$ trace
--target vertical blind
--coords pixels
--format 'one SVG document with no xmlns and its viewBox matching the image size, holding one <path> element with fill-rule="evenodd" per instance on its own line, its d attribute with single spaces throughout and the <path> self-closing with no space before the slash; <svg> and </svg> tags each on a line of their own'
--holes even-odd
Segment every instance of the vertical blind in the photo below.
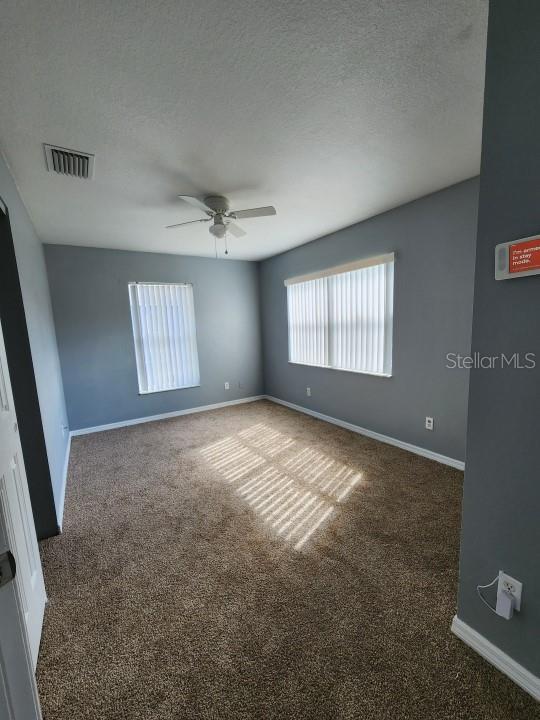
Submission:
<svg viewBox="0 0 540 720">
<path fill-rule="evenodd" d="M 179 284 L 129 283 L 129 291 L 138 379 L 140 393 L 148 393 L 195 386 L 200 382 L 192 285 Z"/>
<path fill-rule="evenodd" d="M 382 375 L 390 375 L 392 366 L 393 284 L 394 258 L 392 254 L 322 272 L 319 277 L 294 278 L 286 281 L 287 289 L 289 344 L 289 360 L 293 362 Z"/>
<path fill-rule="evenodd" d="M 328 294 L 326 286 L 326 278 L 320 278 L 305 282 L 291 285 L 287 289 L 289 337 L 289 359 L 300 363 L 322 365 L 328 365 Z"/>
</svg>

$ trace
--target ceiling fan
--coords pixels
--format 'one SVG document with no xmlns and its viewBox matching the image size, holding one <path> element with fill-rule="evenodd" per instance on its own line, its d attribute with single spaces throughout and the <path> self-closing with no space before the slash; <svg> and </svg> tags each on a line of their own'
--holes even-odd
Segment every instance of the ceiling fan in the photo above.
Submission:
<svg viewBox="0 0 540 720">
<path fill-rule="evenodd" d="M 227 231 L 238 238 L 245 236 L 246 232 L 233 221 L 237 219 L 252 218 L 276 215 L 276 210 L 273 206 L 269 206 L 233 211 L 229 210 L 229 201 L 224 196 L 210 195 L 202 199 L 192 196 L 178 195 L 180 199 L 203 211 L 208 217 L 166 226 L 167 230 L 191 224 L 210 222 L 209 231 L 215 238 L 224 238 Z"/>
</svg>

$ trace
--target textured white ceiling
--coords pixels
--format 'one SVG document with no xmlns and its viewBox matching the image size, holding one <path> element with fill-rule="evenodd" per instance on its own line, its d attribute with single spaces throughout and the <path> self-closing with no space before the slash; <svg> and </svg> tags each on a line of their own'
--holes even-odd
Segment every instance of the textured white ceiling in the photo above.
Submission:
<svg viewBox="0 0 540 720">
<path fill-rule="evenodd" d="M 114 0 L 56 0 L 3 0 L 0 21 L 0 144 L 43 242 L 212 256 L 215 242 L 203 224 L 167 232 L 165 225 L 199 217 L 198 212 L 175 199 L 176 194 L 226 193 L 235 209 L 274 203 L 278 216 L 241 221 L 248 236 L 230 240 L 231 257 L 253 259 L 267 257 L 471 176 L 479 172 L 487 0 L 226 0 Z M 96 153 L 95 180 L 88 182 L 52 175 L 45 170 L 42 142 Z"/>
</svg>

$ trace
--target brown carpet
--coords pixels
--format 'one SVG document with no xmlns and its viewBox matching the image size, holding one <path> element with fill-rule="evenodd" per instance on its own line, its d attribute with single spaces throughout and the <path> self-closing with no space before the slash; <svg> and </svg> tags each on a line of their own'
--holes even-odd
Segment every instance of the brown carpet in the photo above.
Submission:
<svg viewBox="0 0 540 720">
<path fill-rule="evenodd" d="M 49 599 L 37 675 L 45 720 L 163 720 L 190 718 L 354 718 L 400 720 L 531 720 L 539 715 L 535 702 L 451 635 L 449 628 L 455 610 L 462 473 L 264 401 L 73 439 L 63 534 L 42 544 L 42 552 Z"/>
</svg>

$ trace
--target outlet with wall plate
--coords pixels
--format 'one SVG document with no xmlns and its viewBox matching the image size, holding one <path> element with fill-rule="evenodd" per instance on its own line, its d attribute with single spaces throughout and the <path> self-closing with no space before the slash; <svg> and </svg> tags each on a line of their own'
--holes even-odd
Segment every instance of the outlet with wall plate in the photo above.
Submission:
<svg viewBox="0 0 540 720">
<path fill-rule="evenodd" d="M 435 430 L 434 429 L 434 421 L 433 417 L 427 416 L 426 415 L 425 422 L 425 429 L 431 431 Z"/>
<path fill-rule="evenodd" d="M 230 384 L 229 382 L 225 382 L 224 385 L 225 390 L 229 390 L 230 388 Z"/>
<path fill-rule="evenodd" d="M 499 574 L 497 590 L 497 596 L 505 592 L 512 596 L 514 599 L 514 610 L 519 612 L 521 608 L 521 601 L 523 584 L 517 580 L 500 570 Z"/>
<path fill-rule="evenodd" d="M 306 395 L 307 397 L 311 397 L 311 389 L 310 387 L 306 387 Z"/>
</svg>

